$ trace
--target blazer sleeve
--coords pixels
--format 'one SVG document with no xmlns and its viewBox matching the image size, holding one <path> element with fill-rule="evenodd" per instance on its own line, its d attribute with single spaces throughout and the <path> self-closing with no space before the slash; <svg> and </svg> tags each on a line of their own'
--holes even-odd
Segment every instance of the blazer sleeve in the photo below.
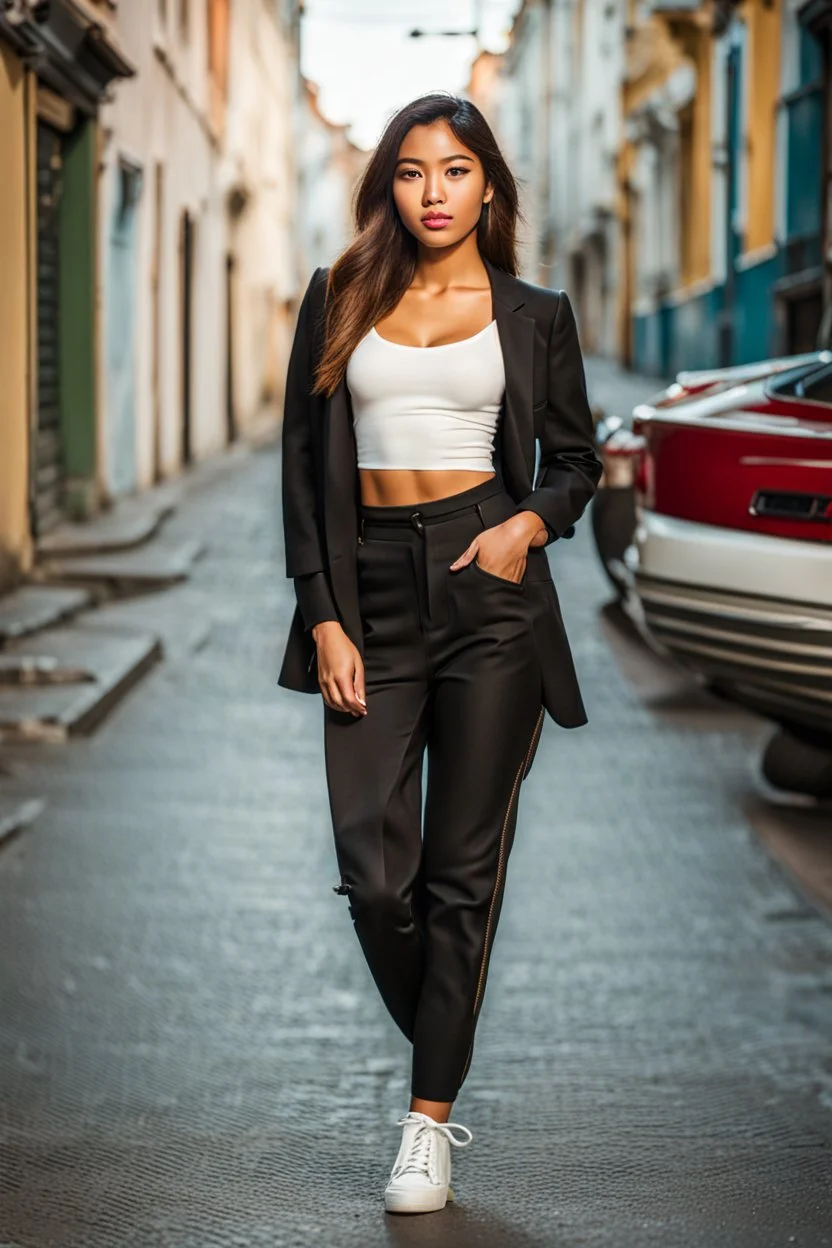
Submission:
<svg viewBox="0 0 832 1248">
<path fill-rule="evenodd" d="M 312 358 L 312 294 L 322 270 L 317 268 L 311 278 L 301 302 L 287 370 L 282 431 L 282 503 L 286 575 L 293 578 L 296 597 L 306 630 L 325 619 L 338 619 L 327 576 L 318 512 L 314 457 L 312 443 L 310 394 Z"/>
<path fill-rule="evenodd" d="M 572 307 L 565 291 L 560 291 L 548 342 L 548 399 L 545 422 L 540 437 L 540 459 L 534 490 L 516 505 L 518 510 L 532 510 L 538 514 L 548 529 L 547 545 L 558 538 L 572 536 L 572 526 L 580 517 L 594 494 L 601 476 L 603 465 L 595 449 L 594 425 L 587 396 L 583 361 Z"/>
</svg>

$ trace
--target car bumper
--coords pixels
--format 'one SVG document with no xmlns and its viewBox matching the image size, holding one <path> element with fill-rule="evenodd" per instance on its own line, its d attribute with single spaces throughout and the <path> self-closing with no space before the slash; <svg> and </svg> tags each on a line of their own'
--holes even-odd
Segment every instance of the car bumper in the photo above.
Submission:
<svg viewBox="0 0 832 1248">
<path fill-rule="evenodd" d="M 641 623 L 656 645 L 736 699 L 782 722 L 791 721 L 826 730 L 832 729 L 832 544 L 797 542 L 694 523 L 642 512 L 628 560 Z"/>
</svg>

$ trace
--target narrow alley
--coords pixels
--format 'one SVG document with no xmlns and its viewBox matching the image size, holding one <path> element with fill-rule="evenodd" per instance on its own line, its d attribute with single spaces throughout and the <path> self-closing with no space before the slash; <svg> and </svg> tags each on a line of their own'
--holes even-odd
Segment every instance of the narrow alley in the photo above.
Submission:
<svg viewBox="0 0 832 1248">
<path fill-rule="evenodd" d="M 294 601 L 282 564 L 278 451 L 269 447 L 237 457 L 184 498 L 170 524 L 173 537 L 208 539 L 206 553 L 181 587 L 100 608 L 101 620 L 142 622 L 162 634 L 166 656 L 93 735 L 60 748 L 15 746 L 3 758 L 19 782 L 34 781 L 49 803 L 35 827 L 8 841 L 0 854 L 2 1113 L 0 1120 L 0 1238 L 5 1248 L 199 1248 L 241 1246 L 432 1244 L 521 1248 L 583 1245 L 754 1248 L 832 1244 L 832 927 L 796 893 L 766 854 L 741 812 L 752 790 L 762 723 L 721 708 L 662 671 L 603 611 L 607 590 L 587 524 L 549 551 L 588 704 L 590 726 L 569 734 L 547 720 L 535 765 L 523 787 L 518 831 L 471 1074 L 454 1111 L 474 1131 L 474 1145 L 454 1159 L 457 1205 L 413 1221 L 384 1215 L 381 1200 L 408 1094 L 409 1053 L 374 991 L 336 881 L 323 768 L 321 702 L 276 687 L 278 660 Z"/>
</svg>

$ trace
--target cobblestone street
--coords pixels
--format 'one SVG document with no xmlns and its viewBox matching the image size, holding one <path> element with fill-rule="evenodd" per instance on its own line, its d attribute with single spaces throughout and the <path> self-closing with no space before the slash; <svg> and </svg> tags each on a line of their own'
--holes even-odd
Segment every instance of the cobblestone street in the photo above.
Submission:
<svg viewBox="0 0 832 1248">
<path fill-rule="evenodd" d="M 832 926 L 803 900 L 767 855 L 743 813 L 756 788 L 756 759 L 766 726 L 693 690 L 651 658 L 602 609 L 609 595 L 585 518 L 575 539 L 549 548 L 587 705 L 590 726 L 566 733 L 547 717 L 534 766 L 522 788 L 518 828 L 471 1071 L 451 1117 L 473 1129 L 473 1146 L 453 1156 L 457 1204 L 437 1214 L 399 1220 L 383 1213 L 382 1194 L 401 1136 L 395 1122 L 408 1105 L 409 1053 L 370 981 L 337 881 L 323 769 L 321 700 L 277 688 L 276 677 L 294 600 L 283 570 L 278 452 L 272 447 L 236 457 L 186 497 L 169 523 L 172 537 L 205 539 L 207 550 L 185 585 L 100 609 L 101 620 L 139 622 L 161 633 L 167 655 L 88 740 L 4 750 L 2 766 L 47 797 L 46 813 L 0 851 L 0 1243 L 6 1248 L 186 1248 L 426 1245 L 562 1248 L 757 1248 L 832 1245 Z"/>
</svg>

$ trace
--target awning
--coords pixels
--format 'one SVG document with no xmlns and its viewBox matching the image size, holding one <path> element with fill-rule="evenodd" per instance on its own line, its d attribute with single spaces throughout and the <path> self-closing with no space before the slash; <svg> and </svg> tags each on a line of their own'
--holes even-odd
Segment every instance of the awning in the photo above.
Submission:
<svg viewBox="0 0 832 1248">
<path fill-rule="evenodd" d="M 10 42 L 24 62 L 38 75 L 39 79 L 87 114 L 93 114 L 112 80 L 134 76 L 136 70 L 119 48 L 114 35 L 83 0 L 0 0 L 0 36 Z"/>
</svg>

